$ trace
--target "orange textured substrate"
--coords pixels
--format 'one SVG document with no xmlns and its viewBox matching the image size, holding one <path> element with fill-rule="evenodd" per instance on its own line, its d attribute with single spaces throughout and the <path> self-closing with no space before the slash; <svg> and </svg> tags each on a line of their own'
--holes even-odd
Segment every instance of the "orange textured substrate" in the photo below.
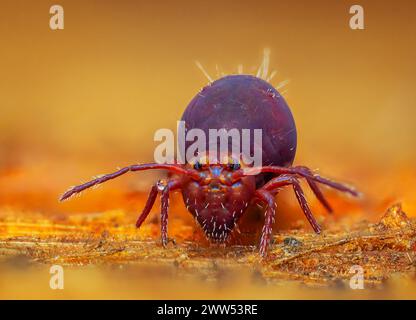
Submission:
<svg viewBox="0 0 416 320">
<path fill-rule="evenodd" d="M 155 279 L 174 278 L 178 280 L 190 279 L 223 285 L 242 274 L 247 275 L 254 284 L 268 285 L 269 290 L 273 284 L 277 286 L 289 281 L 313 287 L 347 288 L 352 275 L 350 267 L 358 265 L 363 268 L 366 288 L 382 288 L 394 274 L 398 274 L 412 277 L 416 264 L 416 223 L 405 215 L 399 203 L 390 207 L 378 223 L 359 223 L 347 228 L 345 224 L 335 223 L 328 226 L 323 234 L 319 236 L 299 229 L 276 233 L 268 260 L 260 260 L 255 245 L 208 246 L 194 235 L 194 228 L 182 224 L 174 225 L 175 235 L 179 240 L 175 243 L 170 243 L 167 249 L 162 248 L 158 240 L 158 222 L 149 223 L 138 233 L 131 223 L 126 223 L 126 217 L 122 211 L 113 211 L 101 214 L 69 216 L 65 219 L 59 218 L 49 219 L 36 217 L 32 220 L 26 215 L 25 219 L 3 218 L 0 222 L 0 257 L 3 269 L 15 269 L 22 266 L 30 268 L 59 264 L 67 268 L 97 266 L 104 268 L 142 268 L 135 276 Z"/>
</svg>

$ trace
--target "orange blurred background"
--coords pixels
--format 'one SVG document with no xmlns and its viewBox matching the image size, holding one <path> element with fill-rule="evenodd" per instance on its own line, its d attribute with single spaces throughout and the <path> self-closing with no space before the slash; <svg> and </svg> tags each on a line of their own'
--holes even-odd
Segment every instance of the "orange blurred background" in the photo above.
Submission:
<svg viewBox="0 0 416 320">
<path fill-rule="evenodd" d="M 416 200 L 408 190 L 413 184 L 416 137 L 414 121 L 416 94 L 414 87 L 416 44 L 412 41 L 416 30 L 415 5 L 412 1 L 397 1 L 394 6 L 377 1 L 360 1 L 365 11 L 365 30 L 350 30 L 349 23 L 351 1 L 228 1 L 163 1 L 156 3 L 148 1 L 59 1 L 65 12 L 65 30 L 52 31 L 49 27 L 51 1 L 2 1 L 0 13 L 0 36 L 2 40 L 0 90 L 1 102 L 0 133 L 0 202 L 4 205 L 8 204 L 4 197 L 14 198 L 13 204 L 17 205 L 39 193 L 45 197 L 37 205 L 39 210 L 47 204 L 59 211 L 80 207 L 76 204 L 55 205 L 57 196 L 69 186 L 88 179 L 93 175 L 112 171 L 117 166 L 153 160 L 153 133 L 160 128 L 176 128 L 176 122 L 191 99 L 207 81 L 193 63 L 197 58 L 214 78 L 217 63 L 225 73 L 236 73 L 238 64 L 242 64 L 247 71 L 254 72 L 261 61 L 263 48 L 271 48 L 271 67 L 279 71 L 273 83 L 290 79 L 285 96 L 292 109 L 298 127 L 299 141 L 296 163 L 320 169 L 322 173 L 354 183 L 375 205 L 381 201 L 402 200 L 405 210 L 411 213 L 416 205 Z M 144 173 L 107 185 L 102 190 L 122 186 L 124 192 L 133 188 L 146 190 L 155 175 Z"/>
<path fill-rule="evenodd" d="M 67 214 L 118 209 L 126 210 L 133 221 L 143 205 L 144 195 L 159 173 L 131 174 L 63 204 L 57 202 L 58 196 L 70 186 L 87 180 L 94 175 L 113 171 L 116 167 L 141 162 L 153 162 L 153 134 L 160 128 L 174 128 L 191 98 L 208 82 L 193 62 L 198 59 L 215 78 L 217 63 L 226 74 L 237 73 L 237 65 L 242 64 L 245 72 L 255 73 L 261 61 L 264 47 L 271 48 L 271 67 L 278 71 L 273 84 L 290 79 L 285 97 L 293 112 L 298 130 L 298 150 L 295 163 L 317 168 L 324 175 L 354 184 L 365 196 L 358 204 L 332 194 L 338 207 L 359 212 L 365 219 L 380 215 L 390 203 L 402 200 L 404 211 L 411 216 L 416 216 L 415 178 L 416 142 L 414 77 L 416 73 L 415 1 L 396 1 L 392 3 L 359 0 L 365 11 L 365 30 L 351 30 L 349 8 L 358 1 L 256 1 L 252 0 L 226 1 L 101 1 L 59 0 L 65 11 L 65 30 L 52 31 L 49 27 L 49 9 L 56 1 L 3 0 L 0 5 L 0 96 L 1 102 L 0 131 L 0 210 L 2 216 L 9 214 L 11 209 L 23 214 L 30 211 L 45 214 Z M 277 225 L 289 228 L 292 215 L 304 219 L 291 194 L 285 202 L 296 211 L 282 212 Z M 314 206 L 318 214 L 324 210 L 318 206 Z M 180 198 L 176 198 L 177 205 L 181 207 Z"/>
</svg>

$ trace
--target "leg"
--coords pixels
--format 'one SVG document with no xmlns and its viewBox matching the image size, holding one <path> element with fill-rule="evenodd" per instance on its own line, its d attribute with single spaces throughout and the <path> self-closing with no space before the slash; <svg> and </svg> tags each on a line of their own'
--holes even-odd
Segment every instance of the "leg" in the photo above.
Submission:
<svg viewBox="0 0 416 320">
<path fill-rule="evenodd" d="M 163 186 L 161 198 L 161 235 L 163 247 L 167 245 L 167 228 L 168 218 L 169 196 L 169 190 L 168 186 Z M 143 210 L 136 223 L 136 227 L 139 228 L 147 217 L 151 210 L 153 206 L 157 196 L 159 189 L 158 184 L 155 184 L 152 188 L 150 192 L 144 209 Z"/>
<path fill-rule="evenodd" d="M 266 210 L 265 221 L 262 231 L 262 235 L 260 243 L 260 254 L 264 257 L 267 253 L 267 249 L 271 238 L 272 230 L 272 225 L 274 221 L 275 211 L 275 206 L 274 193 L 278 188 L 292 184 L 298 201 L 306 217 L 316 233 L 320 234 L 321 229 L 311 212 L 299 183 L 295 177 L 287 175 L 282 175 L 271 180 L 260 189 L 256 191 L 256 196 L 268 205 Z"/>
<path fill-rule="evenodd" d="M 272 233 L 272 226 L 274 222 L 275 210 L 276 206 L 274 196 L 267 190 L 260 189 L 256 191 L 256 196 L 261 200 L 267 204 L 265 215 L 265 219 L 262 231 L 259 250 L 262 257 L 266 256 Z"/>
<path fill-rule="evenodd" d="M 161 236 L 162 244 L 165 248 L 167 246 L 168 242 L 167 228 L 168 226 L 168 218 L 169 198 L 169 188 L 167 185 L 162 192 L 161 199 Z"/>
<path fill-rule="evenodd" d="M 147 217 L 151 210 L 153 206 L 157 196 L 158 192 L 157 184 L 155 184 L 152 188 L 150 192 L 145 206 L 143 210 L 136 223 L 136 227 L 139 228 Z"/>
<path fill-rule="evenodd" d="M 332 214 L 333 210 L 332 208 L 324 196 L 316 183 L 311 178 L 307 177 L 306 179 L 309 186 L 317 198 L 330 214 L 331 212 Z M 305 167 L 303 167 L 306 173 L 307 172 L 309 175 L 313 175 L 313 174 L 309 168 Z"/>
<path fill-rule="evenodd" d="M 199 175 L 197 171 L 192 169 L 186 169 L 179 165 L 173 164 L 164 164 L 150 163 L 148 164 L 136 165 L 132 165 L 121 169 L 113 173 L 100 176 L 99 177 L 88 182 L 71 188 L 67 191 L 61 196 L 60 201 L 65 200 L 69 198 L 73 195 L 81 192 L 84 190 L 107 181 L 118 177 L 128 172 L 140 171 L 154 169 L 163 169 L 168 170 L 173 173 L 180 174 L 184 174 L 189 176 L 195 180 L 200 180 Z"/>
<path fill-rule="evenodd" d="M 173 179 L 168 181 L 168 183 L 164 185 L 161 181 L 158 181 L 152 188 L 150 192 L 144 209 L 143 210 L 136 223 L 136 227 L 139 228 L 147 217 L 151 210 L 154 204 L 157 194 L 161 191 L 161 237 L 163 246 L 166 246 L 168 242 L 167 231 L 168 220 L 169 198 L 169 192 L 181 187 L 181 181 L 178 179 Z"/>
<path fill-rule="evenodd" d="M 161 190 L 161 236 L 162 244 L 165 248 L 166 247 L 168 243 L 168 236 L 167 232 L 168 228 L 168 220 L 169 198 L 169 192 L 179 188 L 181 187 L 181 181 L 179 180 L 171 180 L 165 185 L 158 183 L 158 189 Z"/>
<path fill-rule="evenodd" d="M 319 176 L 319 175 L 311 173 L 311 172 L 308 168 L 299 166 L 295 167 L 264 166 L 259 168 L 246 168 L 237 170 L 233 174 L 233 180 L 235 181 L 239 179 L 244 176 L 267 172 L 278 174 L 287 174 L 296 175 L 304 178 L 310 181 L 322 183 L 323 184 L 338 190 L 340 191 L 349 193 L 354 196 L 358 196 L 360 194 L 354 189 L 346 185 L 336 182 L 330 180 Z M 320 192 L 318 190 L 318 195 Z"/>
<path fill-rule="evenodd" d="M 292 185 L 298 202 L 302 209 L 305 215 L 315 232 L 319 234 L 321 231 L 321 229 L 315 218 L 314 218 L 306 200 L 304 193 L 296 177 L 291 176 L 287 175 L 282 175 L 271 180 L 265 185 L 261 188 L 271 192 L 272 192 L 278 188 L 288 185 Z"/>
</svg>

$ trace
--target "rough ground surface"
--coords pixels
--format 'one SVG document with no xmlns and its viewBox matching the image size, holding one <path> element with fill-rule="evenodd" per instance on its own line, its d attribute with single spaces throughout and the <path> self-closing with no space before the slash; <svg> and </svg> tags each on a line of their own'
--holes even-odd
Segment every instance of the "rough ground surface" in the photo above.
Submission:
<svg viewBox="0 0 416 320">
<path fill-rule="evenodd" d="M 170 243 L 167 249 L 163 249 L 155 236 L 157 226 L 147 224 L 139 234 L 131 224 L 123 224 L 123 215 L 115 213 L 100 215 L 85 215 L 71 217 L 62 221 L 45 219 L 25 220 L 9 218 L 3 218 L 0 222 L 0 257 L 3 267 L 24 265 L 28 267 L 58 264 L 68 268 L 103 267 L 140 267 L 145 278 L 149 269 L 159 273 L 156 278 L 196 279 L 212 283 L 223 284 L 236 279 L 240 275 L 248 273 L 251 283 L 270 286 L 282 284 L 282 282 L 292 282 L 311 287 L 347 288 L 352 274 L 351 267 L 355 265 L 363 268 L 365 283 L 367 288 L 382 288 L 392 276 L 403 275 L 412 278 L 416 268 L 416 223 L 408 218 L 401 208 L 400 203 L 389 208 L 377 224 L 363 223 L 348 227 L 337 224 L 320 235 L 298 230 L 276 234 L 268 259 L 262 261 L 259 257 L 255 246 L 236 245 L 215 247 L 202 246 L 196 241 L 183 240 L 176 243 Z"/>
</svg>

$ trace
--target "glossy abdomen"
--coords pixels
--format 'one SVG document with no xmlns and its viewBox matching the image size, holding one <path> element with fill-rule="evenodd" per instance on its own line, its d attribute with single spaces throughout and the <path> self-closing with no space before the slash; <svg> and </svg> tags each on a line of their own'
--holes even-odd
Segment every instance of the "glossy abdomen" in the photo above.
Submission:
<svg viewBox="0 0 416 320">
<path fill-rule="evenodd" d="M 208 129 L 225 129 L 229 130 L 235 128 L 239 130 L 246 129 L 262 129 L 262 165 L 290 166 L 293 162 L 296 151 L 297 136 L 295 123 L 290 110 L 283 97 L 266 81 L 250 75 L 231 75 L 219 79 L 199 92 L 188 105 L 182 117 L 187 130 L 198 128 L 203 130 L 208 138 Z M 187 148 L 191 142 L 187 142 Z"/>
</svg>

